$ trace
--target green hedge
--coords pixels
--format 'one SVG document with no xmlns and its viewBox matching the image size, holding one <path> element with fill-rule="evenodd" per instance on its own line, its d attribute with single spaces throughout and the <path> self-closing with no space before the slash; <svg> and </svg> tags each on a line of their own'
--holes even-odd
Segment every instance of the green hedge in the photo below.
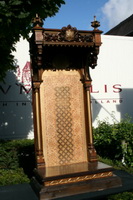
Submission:
<svg viewBox="0 0 133 200">
<path fill-rule="evenodd" d="M 19 168 L 15 169 L 9 169 L 11 170 L 0 169 L 0 186 L 2 186 L 16 184 L 29 183 L 30 181 L 28 177 L 24 172 L 22 168 Z"/>
<path fill-rule="evenodd" d="M 35 168 L 35 164 L 34 145 L 34 141 L 25 139 L 26 140 L 16 140 L 8 141 L 0 140 L 0 185 L 18 184 L 20 183 L 29 182 L 29 178 L 31 178 L 33 174 L 33 169 Z"/>
<path fill-rule="evenodd" d="M 124 193 L 115 194 L 117 195 L 112 195 L 107 198 L 107 200 L 133 200 L 133 193 L 131 192 L 122 192 Z"/>
<path fill-rule="evenodd" d="M 93 129 L 94 140 L 94 144 L 98 154 L 99 155 L 102 157 L 111 159 L 112 160 L 117 160 L 121 161 L 128 167 L 132 167 L 133 165 L 133 123 L 131 123 L 131 119 L 129 118 L 125 118 L 127 119 L 123 120 L 119 123 L 110 124 L 106 121 L 103 121 L 98 123 L 98 127 Z"/>
</svg>

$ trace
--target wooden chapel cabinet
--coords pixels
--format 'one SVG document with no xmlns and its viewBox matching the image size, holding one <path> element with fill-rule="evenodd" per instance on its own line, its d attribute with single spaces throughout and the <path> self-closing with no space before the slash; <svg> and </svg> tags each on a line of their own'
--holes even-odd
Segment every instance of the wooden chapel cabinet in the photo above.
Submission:
<svg viewBox="0 0 133 200">
<path fill-rule="evenodd" d="M 90 78 L 89 67 L 94 68 L 97 64 L 97 57 L 101 43 L 101 35 L 102 31 L 98 30 L 99 23 L 95 19 L 92 25 L 95 28 L 91 31 L 80 31 L 70 25 L 61 29 L 48 29 L 42 28 L 42 20 L 37 16 L 34 21 L 33 33 L 30 40 L 30 49 L 32 73 L 33 93 L 33 104 L 34 122 L 35 142 L 36 166 L 34 182 L 34 186 L 39 195 L 41 200 L 46 199 L 55 199 L 59 197 L 67 196 L 85 192 L 89 190 L 92 191 L 98 188 L 106 188 L 109 181 L 111 182 L 110 187 L 113 185 L 119 185 L 121 180 L 114 178 L 112 167 L 106 165 L 98 162 L 96 152 L 93 143 L 92 122 L 90 96 L 91 76 Z M 90 180 L 98 181 L 90 187 Z M 99 183 L 99 180 L 104 180 Z"/>
</svg>

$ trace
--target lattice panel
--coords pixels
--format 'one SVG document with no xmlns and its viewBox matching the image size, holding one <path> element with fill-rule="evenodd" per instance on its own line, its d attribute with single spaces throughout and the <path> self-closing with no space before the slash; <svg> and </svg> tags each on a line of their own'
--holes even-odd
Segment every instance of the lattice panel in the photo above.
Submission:
<svg viewBox="0 0 133 200">
<path fill-rule="evenodd" d="M 55 103 L 56 121 L 57 140 L 58 146 L 59 163 L 62 164 L 66 164 L 73 160 L 73 136 L 72 131 L 73 133 L 72 126 L 73 122 L 72 122 L 71 103 L 71 98 L 70 87 L 65 87 L 61 86 L 63 87 L 56 87 L 55 90 L 55 97 L 56 95 Z"/>
<path fill-rule="evenodd" d="M 43 76 L 43 82 L 41 86 L 41 112 L 43 136 L 43 145 L 44 149 L 43 149 L 46 165 L 47 166 L 53 166 L 64 165 L 83 162 L 87 162 L 85 131 L 84 109 L 83 98 L 83 86 L 80 80 L 80 75 L 78 71 L 74 70 L 69 71 L 61 70 L 57 71 L 53 71 L 47 70 L 49 71 L 44 71 Z"/>
</svg>

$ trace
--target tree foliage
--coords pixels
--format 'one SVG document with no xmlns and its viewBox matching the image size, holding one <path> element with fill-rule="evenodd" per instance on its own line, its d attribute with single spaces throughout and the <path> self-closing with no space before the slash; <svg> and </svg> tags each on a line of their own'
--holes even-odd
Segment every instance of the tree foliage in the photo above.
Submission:
<svg viewBox="0 0 133 200">
<path fill-rule="evenodd" d="M 37 13 L 43 19 L 44 19 L 49 16 L 49 17 L 55 15 L 55 14 L 59 9 L 61 5 L 65 3 L 64 0 L 13 0 L 7 0 L 3 1 L 0 1 L 0 55 L 0 81 L 4 77 L 7 70 L 10 69 L 14 69 L 15 67 L 14 56 L 13 58 L 12 51 L 16 51 L 15 46 L 16 42 L 19 41 L 20 36 L 23 36 L 24 38 L 28 38 L 28 34 L 30 31 L 32 26 L 31 22 L 32 20 L 35 16 Z"/>
</svg>

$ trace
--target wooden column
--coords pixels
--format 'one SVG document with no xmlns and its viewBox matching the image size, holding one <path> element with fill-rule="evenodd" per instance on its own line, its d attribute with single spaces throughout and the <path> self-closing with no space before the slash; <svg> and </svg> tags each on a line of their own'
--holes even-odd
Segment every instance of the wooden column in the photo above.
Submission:
<svg viewBox="0 0 133 200">
<path fill-rule="evenodd" d="M 33 82 L 33 99 L 34 121 L 34 125 L 35 141 L 35 150 L 36 156 L 37 168 L 44 167 L 45 165 L 44 157 L 43 153 L 42 134 L 41 117 L 40 102 L 40 83 L 42 82 L 38 81 L 35 81 L 37 82 Z"/>
<path fill-rule="evenodd" d="M 93 138 L 92 121 L 92 117 L 91 102 L 90 89 L 92 80 L 90 76 L 89 69 L 89 67 L 85 67 L 84 70 L 83 80 L 82 80 L 84 88 L 84 94 L 85 110 L 85 117 L 86 131 L 87 147 L 88 158 L 88 162 L 93 162 L 98 161 L 96 150 L 95 150 L 93 142 Z"/>
<path fill-rule="evenodd" d="M 91 107 L 91 103 L 90 90 L 91 82 L 87 83 L 85 83 L 87 87 L 85 87 L 86 92 L 87 104 L 88 120 L 87 126 L 88 126 L 89 137 L 86 138 L 88 138 L 88 142 L 87 140 L 88 144 L 87 144 L 88 146 L 88 158 L 89 162 L 93 162 L 98 160 L 97 157 L 96 151 L 94 147 L 93 141 L 93 137 L 92 122 L 92 116 Z"/>
<path fill-rule="evenodd" d="M 43 148 L 42 129 L 41 113 L 40 90 L 40 86 L 42 82 L 42 63 L 43 45 L 43 27 L 42 29 L 43 22 L 41 18 L 37 15 L 36 14 L 36 18 L 33 19 L 33 24 L 34 26 L 32 30 L 33 32 L 33 34 L 30 41 L 30 54 L 31 58 L 32 74 L 33 92 L 33 106 L 34 122 L 35 148 L 36 160 L 36 164 L 38 169 L 46 166 L 45 165 L 45 164 L 43 152 Z"/>
</svg>

